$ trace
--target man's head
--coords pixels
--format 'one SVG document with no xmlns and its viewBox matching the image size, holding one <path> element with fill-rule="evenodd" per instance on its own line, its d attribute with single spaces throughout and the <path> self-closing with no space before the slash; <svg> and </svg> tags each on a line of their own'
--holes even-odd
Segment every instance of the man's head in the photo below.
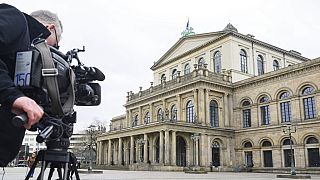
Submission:
<svg viewBox="0 0 320 180">
<path fill-rule="evenodd" d="M 62 24 L 57 15 L 47 10 L 39 10 L 31 13 L 30 15 L 41 23 L 45 26 L 47 27 L 47 28 L 51 33 L 51 34 L 47 39 L 47 43 L 52 46 L 58 46 L 58 42 L 60 41 L 63 30 Z"/>
</svg>

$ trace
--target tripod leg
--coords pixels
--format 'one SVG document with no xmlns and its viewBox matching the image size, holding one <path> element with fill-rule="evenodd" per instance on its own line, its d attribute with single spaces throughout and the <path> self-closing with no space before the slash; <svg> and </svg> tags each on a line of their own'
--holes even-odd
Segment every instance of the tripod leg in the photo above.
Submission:
<svg viewBox="0 0 320 180">
<path fill-rule="evenodd" d="M 37 178 L 37 180 L 43 180 L 44 178 L 44 172 L 48 164 L 49 163 L 43 160 L 41 163 L 41 171 Z"/>
<path fill-rule="evenodd" d="M 38 157 L 36 157 L 35 161 L 31 168 L 30 168 L 28 173 L 25 179 L 25 180 L 29 180 L 30 177 L 32 173 L 32 171 L 33 173 L 38 162 Z"/>
<path fill-rule="evenodd" d="M 66 163 L 64 164 L 65 168 L 64 166 L 64 171 L 63 180 L 67 180 L 68 176 L 68 169 L 69 163 Z"/>
</svg>

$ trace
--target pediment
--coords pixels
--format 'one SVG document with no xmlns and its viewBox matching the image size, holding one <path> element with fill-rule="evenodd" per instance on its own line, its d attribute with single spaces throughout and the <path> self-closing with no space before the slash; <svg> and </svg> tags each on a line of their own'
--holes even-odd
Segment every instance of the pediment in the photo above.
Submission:
<svg viewBox="0 0 320 180">
<path fill-rule="evenodd" d="M 185 37 L 183 37 L 176 42 L 151 68 L 153 70 L 160 66 L 177 57 L 180 56 L 185 53 L 192 50 L 209 42 L 221 36 L 225 32 L 217 32 L 215 33 L 210 33 L 197 35 Z"/>
</svg>

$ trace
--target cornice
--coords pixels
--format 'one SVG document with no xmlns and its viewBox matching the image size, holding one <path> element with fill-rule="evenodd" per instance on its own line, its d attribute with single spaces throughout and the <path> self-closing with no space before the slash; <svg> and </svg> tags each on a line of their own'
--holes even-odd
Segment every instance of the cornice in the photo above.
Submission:
<svg viewBox="0 0 320 180">
<path fill-rule="evenodd" d="M 315 59 L 317 60 L 312 60 L 305 62 L 297 64 L 291 66 L 267 73 L 263 75 L 257 76 L 240 81 L 233 83 L 233 87 L 235 90 L 241 88 L 248 88 L 248 86 L 259 86 L 260 84 L 264 84 L 268 82 L 278 81 L 280 80 L 298 76 L 302 74 L 309 73 L 313 71 L 318 71 L 320 68 L 320 59 Z"/>
</svg>

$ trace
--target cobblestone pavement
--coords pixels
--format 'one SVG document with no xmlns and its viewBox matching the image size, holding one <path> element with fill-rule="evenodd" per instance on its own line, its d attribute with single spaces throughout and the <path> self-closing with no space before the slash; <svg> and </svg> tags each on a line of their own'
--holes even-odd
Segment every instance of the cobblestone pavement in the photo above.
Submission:
<svg viewBox="0 0 320 180">
<path fill-rule="evenodd" d="M 183 172 L 166 172 L 144 171 L 124 171 L 108 170 L 104 170 L 102 174 L 80 174 L 80 179 L 83 180 L 162 180 L 160 179 L 167 180 L 212 180 L 228 180 L 232 179 L 237 180 L 270 180 L 274 179 L 283 180 L 290 180 L 285 178 L 276 178 L 277 174 L 265 173 L 243 173 L 221 172 L 210 172 L 207 174 L 187 174 Z M 4 177 L 3 174 L 3 170 L 0 170 L 0 180 L 3 176 L 3 180 L 23 180 L 25 177 L 28 168 L 18 167 L 14 168 L 5 168 L 5 172 Z M 311 175 L 312 180 L 320 180 L 320 175 Z M 52 180 L 57 179 L 57 173 L 55 170 Z M 38 175 L 40 169 L 36 169 L 35 175 Z M 29 179 L 31 180 L 35 180 L 35 177 Z M 47 175 L 49 170 L 47 170 L 45 175 Z"/>
</svg>

